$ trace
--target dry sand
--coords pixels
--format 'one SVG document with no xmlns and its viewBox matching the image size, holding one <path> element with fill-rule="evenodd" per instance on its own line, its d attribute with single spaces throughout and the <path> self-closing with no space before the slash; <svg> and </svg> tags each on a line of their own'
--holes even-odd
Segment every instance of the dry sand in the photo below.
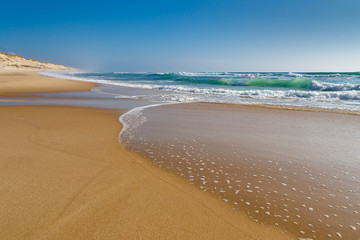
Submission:
<svg viewBox="0 0 360 240">
<path fill-rule="evenodd" d="M 55 106 L 0 106 L 0 239 L 293 239 L 277 229 L 252 222 L 245 215 L 233 210 L 214 196 L 200 191 L 176 176 L 152 165 L 149 161 L 119 146 L 117 136 L 121 128 L 116 111 L 96 109 Z M 51 79 L 34 75 L 5 73 L 0 76 L 0 95 L 8 95 L 14 93 L 22 93 L 78 90 L 88 90 L 93 84 L 59 79 Z"/>
<path fill-rule="evenodd" d="M 37 73 L 33 72 L 18 72 L 0 71 L 0 96 L 10 96 L 21 93 L 37 93 L 52 92 L 75 91 L 86 91 L 97 85 L 95 83 L 76 81 L 65 79 L 58 79 L 42 76 Z"/>
</svg>

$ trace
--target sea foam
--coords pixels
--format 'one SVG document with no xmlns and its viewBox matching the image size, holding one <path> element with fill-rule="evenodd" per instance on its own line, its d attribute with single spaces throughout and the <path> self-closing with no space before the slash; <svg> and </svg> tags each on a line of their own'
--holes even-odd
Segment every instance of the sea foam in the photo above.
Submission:
<svg viewBox="0 0 360 240">
<path fill-rule="evenodd" d="M 48 76 L 57 77 L 115 85 L 125 87 L 137 88 L 153 90 L 158 90 L 164 93 L 138 96 L 140 99 L 158 102 L 187 102 L 196 101 L 249 104 L 262 104 L 311 107 L 324 108 L 333 108 L 347 110 L 360 111 L 360 73 L 260 73 L 239 73 L 217 72 L 191 73 L 187 72 L 177 73 L 139 73 L 117 72 L 115 73 L 70 73 L 66 74 L 52 73 L 44 73 Z"/>
</svg>

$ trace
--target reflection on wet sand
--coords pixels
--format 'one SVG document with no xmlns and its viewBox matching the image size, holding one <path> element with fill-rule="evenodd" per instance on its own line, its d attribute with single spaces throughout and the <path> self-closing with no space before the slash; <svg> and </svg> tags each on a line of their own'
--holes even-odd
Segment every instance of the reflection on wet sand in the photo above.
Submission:
<svg viewBox="0 0 360 240">
<path fill-rule="evenodd" d="M 360 220 L 360 179 L 358 175 L 360 168 L 360 150 L 357 145 L 360 140 L 360 117 L 351 115 L 328 113 L 291 111 L 215 104 L 194 103 L 147 108 L 141 115 L 142 125 L 124 134 L 123 140 L 130 149 L 139 152 L 153 161 L 156 165 L 178 174 L 187 179 L 190 184 L 194 184 L 204 191 L 213 193 L 236 209 L 244 211 L 256 222 L 279 226 L 300 238 L 315 239 L 341 238 L 346 239 L 359 239 Z"/>
</svg>

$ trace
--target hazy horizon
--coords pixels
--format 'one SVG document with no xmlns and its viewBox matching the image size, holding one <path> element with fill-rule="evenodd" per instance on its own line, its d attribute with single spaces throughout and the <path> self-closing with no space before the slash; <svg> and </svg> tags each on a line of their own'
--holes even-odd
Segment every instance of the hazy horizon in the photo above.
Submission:
<svg viewBox="0 0 360 240">
<path fill-rule="evenodd" d="M 11 52 L 25 57 L 67 65 L 91 71 L 108 72 L 245 72 L 351 72 L 360 71 L 360 32 L 356 30 L 360 27 L 360 16 L 357 12 L 360 7 L 360 1 L 350 0 L 289 1 L 283 0 L 267 1 L 263 0 L 243 1 L 230 0 L 221 2 L 213 0 L 203 1 L 176 0 L 172 1 L 113 1 L 91 2 L 79 1 L 75 3 L 65 0 L 59 6 L 46 1 L 28 2 L 4 1 L 3 6 L 5 10 L 0 17 L 2 24 L 0 28 L 0 51 Z"/>
</svg>

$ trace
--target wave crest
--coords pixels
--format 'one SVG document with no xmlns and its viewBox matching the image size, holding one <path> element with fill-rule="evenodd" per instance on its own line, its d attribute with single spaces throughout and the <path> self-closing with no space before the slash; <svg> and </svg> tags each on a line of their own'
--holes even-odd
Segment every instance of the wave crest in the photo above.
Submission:
<svg viewBox="0 0 360 240">
<path fill-rule="evenodd" d="M 343 84 L 331 83 L 312 81 L 311 86 L 311 90 L 316 91 L 350 91 L 354 90 L 359 91 L 360 89 L 360 84 L 355 84 L 345 83 Z"/>
</svg>

